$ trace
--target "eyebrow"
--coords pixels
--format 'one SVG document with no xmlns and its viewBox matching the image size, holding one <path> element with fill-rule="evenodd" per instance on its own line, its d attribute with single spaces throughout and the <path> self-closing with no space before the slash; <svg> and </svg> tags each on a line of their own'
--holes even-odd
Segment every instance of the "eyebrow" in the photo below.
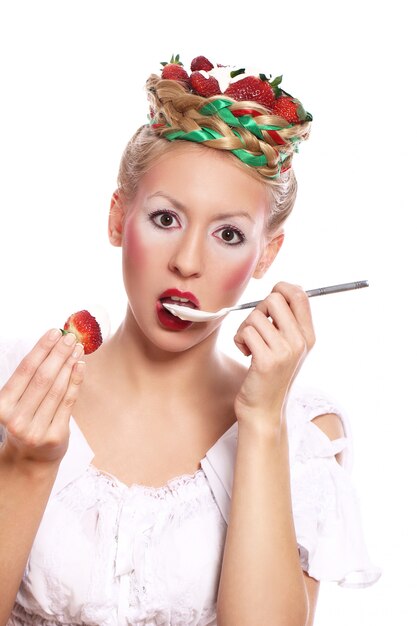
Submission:
<svg viewBox="0 0 417 626">
<path fill-rule="evenodd" d="M 253 217 L 248 213 L 244 211 L 240 211 L 235 213 L 221 213 L 217 214 L 213 217 L 213 221 L 233 218 L 234 217 L 243 217 L 254 223 Z M 185 205 L 173 198 L 169 195 L 163 192 L 158 191 L 148 196 L 148 200 L 157 197 L 161 197 L 165 198 L 177 208 L 181 210 L 185 211 Z"/>
</svg>

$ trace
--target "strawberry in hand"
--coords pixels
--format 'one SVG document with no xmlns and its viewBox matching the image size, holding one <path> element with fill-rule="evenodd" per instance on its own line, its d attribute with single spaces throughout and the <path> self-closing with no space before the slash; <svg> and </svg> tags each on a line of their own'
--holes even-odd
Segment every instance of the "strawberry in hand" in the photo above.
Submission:
<svg viewBox="0 0 417 626">
<path fill-rule="evenodd" d="M 90 354 L 100 347 L 103 341 L 100 326 L 95 317 L 94 317 L 86 310 L 81 310 L 71 315 L 66 321 L 63 329 L 61 329 L 62 334 L 66 334 L 70 332 L 75 334 L 78 342 L 82 343 L 84 346 L 84 354 Z"/>
</svg>

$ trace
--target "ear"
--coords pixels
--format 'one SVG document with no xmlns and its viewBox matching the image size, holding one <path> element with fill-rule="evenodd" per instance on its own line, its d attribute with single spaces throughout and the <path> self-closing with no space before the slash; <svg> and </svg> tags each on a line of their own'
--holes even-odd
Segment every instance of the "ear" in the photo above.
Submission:
<svg viewBox="0 0 417 626">
<path fill-rule="evenodd" d="M 110 243 L 119 248 L 122 244 L 123 223 L 125 215 L 125 206 L 119 191 L 115 191 L 112 196 L 109 213 L 108 224 L 108 235 Z"/>
<path fill-rule="evenodd" d="M 271 265 L 275 259 L 283 243 L 284 239 L 284 232 L 280 229 L 267 243 L 254 271 L 252 276 L 257 279 L 262 278 Z"/>
</svg>

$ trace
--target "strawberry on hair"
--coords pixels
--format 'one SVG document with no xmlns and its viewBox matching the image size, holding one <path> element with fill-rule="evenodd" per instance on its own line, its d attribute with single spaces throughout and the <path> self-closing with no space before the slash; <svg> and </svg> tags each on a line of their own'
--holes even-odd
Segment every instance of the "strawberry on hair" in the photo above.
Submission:
<svg viewBox="0 0 417 626">
<path fill-rule="evenodd" d="M 193 90 L 198 94 L 202 96 L 207 97 L 220 94 L 221 92 L 220 88 L 219 83 L 215 77 L 211 76 L 206 77 L 199 71 L 193 71 L 190 76 L 190 85 Z"/>
<path fill-rule="evenodd" d="M 191 72 L 196 71 L 202 71 L 200 70 L 208 71 L 212 70 L 215 66 L 204 56 L 196 56 L 192 61 L 190 66 Z"/>
<path fill-rule="evenodd" d="M 184 68 L 182 63 L 180 60 L 179 54 L 175 55 L 177 56 L 172 55 L 170 62 L 160 62 L 163 67 L 161 74 L 161 77 L 165 79 L 175 80 L 182 81 L 188 83 L 189 79 L 189 75 Z"/>
<path fill-rule="evenodd" d="M 298 123 L 305 120 L 307 115 L 305 110 L 302 105 L 300 101 L 288 95 L 282 95 L 276 99 L 273 108 L 273 112 L 277 115 L 285 119 L 290 123 Z"/>
<path fill-rule="evenodd" d="M 77 341 L 83 344 L 84 348 L 84 352 L 86 355 L 91 353 L 98 349 L 103 342 L 101 330 L 100 326 L 95 317 L 94 317 L 86 310 L 82 310 L 71 314 L 65 323 L 64 329 L 61 329 L 62 334 L 73 333 L 77 337 Z"/>
<path fill-rule="evenodd" d="M 194 57 L 185 72 L 177 54 L 171 61 L 176 66 L 173 71 L 184 71 L 184 76 L 168 75 L 172 80 L 170 90 L 165 89 L 166 83 L 153 73 L 148 79 L 147 88 L 151 106 L 150 125 L 156 136 L 163 137 L 169 141 L 184 140 L 195 141 L 214 149 L 229 149 L 245 164 L 256 169 L 263 178 L 279 178 L 282 173 L 291 168 L 292 153 L 298 150 L 298 142 L 308 139 L 312 115 L 304 110 L 301 103 L 280 87 L 283 76 L 262 73 L 256 68 L 247 68 L 236 65 L 223 65 L 213 61 L 202 55 Z M 216 127 L 219 137 L 213 141 L 213 133 L 205 127 L 204 119 L 199 114 L 222 121 L 221 131 Z M 240 149 L 225 148 L 224 138 L 232 139 L 229 146 L 236 145 L 236 136 L 240 136 L 241 144 Z M 188 118 L 192 119 L 201 132 L 191 132 Z M 244 127 L 246 133 L 240 133 L 240 127 Z M 264 119 L 266 115 L 273 119 Z"/>
<path fill-rule="evenodd" d="M 266 78 L 264 79 L 254 76 L 245 76 L 245 77 L 230 84 L 225 91 L 224 94 L 237 101 L 255 101 L 267 108 L 272 109 L 275 99 L 275 94 L 273 89 Z"/>
</svg>

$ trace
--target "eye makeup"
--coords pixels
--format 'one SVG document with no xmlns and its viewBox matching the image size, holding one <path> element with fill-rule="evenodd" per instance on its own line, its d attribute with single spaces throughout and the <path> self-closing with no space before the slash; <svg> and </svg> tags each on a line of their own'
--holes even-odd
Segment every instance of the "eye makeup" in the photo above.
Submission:
<svg viewBox="0 0 417 626">
<path fill-rule="evenodd" d="M 239 237 L 239 240 L 234 242 L 229 242 L 221 237 L 215 237 L 227 246 L 239 246 L 245 243 L 246 237 L 242 231 L 238 228 L 230 224 L 226 224 L 216 230 L 215 233 L 223 231 L 228 231 Z M 174 219 L 178 221 L 177 215 L 172 211 L 168 209 L 160 210 L 162 209 L 150 212 L 147 217 L 153 226 L 160 229 L 168 230 L 172 228 L 172 224 L 167 224 L 163 225 L 156 222 L 156 218 L 163 216 L 169 215 Z"/>
<path fill-rule="evenodd" d="M 225 240 L 221 238 L 220 238 L 223 244 L 224 242 L 226 245 L 239 246 L 243 244 L 245 242 L 246 238 L 242 231 L 236 227 L 231 225 L 224 225 L 219 229 L 214 232 L 228 231 L 239 236 L 239 241 L 235 242 L 228 242 Z"/>
<path fill-rule="evenodd" d="M 168 229 L 171 225 L 167 224 L 163 225 L 159 224 L 155 221 L 155 218 L 164 215 L 170 215 L 170 216 L 178 221 L 176 214 L 172 211 L 165 209 L 164 210 L 160 210 L 152 211 L 152 212 L 148 214 L 148 218 L 152 225 L 158 228 L 164 229 Z"/>
</svg>

